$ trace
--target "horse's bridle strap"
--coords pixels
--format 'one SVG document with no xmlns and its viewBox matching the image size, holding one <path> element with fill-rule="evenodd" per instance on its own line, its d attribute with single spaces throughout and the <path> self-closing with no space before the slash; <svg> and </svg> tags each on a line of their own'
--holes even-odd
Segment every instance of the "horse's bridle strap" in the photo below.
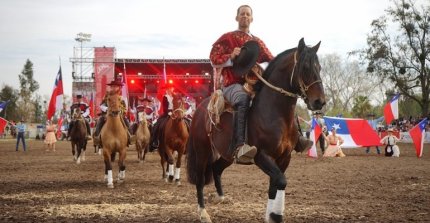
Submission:
<svg viewBox="0 0 430 223">
<path fill-rule="evenodd" d="M 110 111 L 109 114 L 111 116 L 118 116 L 120 112 L 121 111 Z"/>
</svg>

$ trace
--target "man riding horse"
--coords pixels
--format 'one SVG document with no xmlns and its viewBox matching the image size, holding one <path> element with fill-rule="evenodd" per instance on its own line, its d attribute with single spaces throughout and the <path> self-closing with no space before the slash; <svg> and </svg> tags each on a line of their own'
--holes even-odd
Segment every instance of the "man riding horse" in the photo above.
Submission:
<svg viewBox="0 0 430 223">
<path fill-rule="evenodd" d="M 101 144 L 99 135 L 100 135 L 101 130 L 104 125 L 106 121 L 106 117 L 105 116 L 107 112 L 108 108 L 106 96 L 109 93 L 107 93 L 101 103 L 100 106 L 102 113 L 97 123 L 95 132 L 94 134 L 95 144 L 99 145 Z M 133 140 L 134 142 L 134 136 L 131 135 L 130 130 L 130 125 L 128 120 L 126 116 L 126 105 L 124 100 L 121 100 L 121 114 L 122 112 L 121 118 L 127 130 L 128 140 L 128 141 L 129 146 Z M 122 81 L 120 76 L 113 80 L 108 84 L 106 85 L 110 86 L 110 90 L 111 92 L 115 92 L 119 95 L 121 95 L 121 88 L 123 85 Z"/>
<path fill-rule="evenodd" d="M 237 162 L 242 163 L 251 163 L 258 149 L 254 146 L 248 145 L 246 141 L 246 122 L 252 96 L 255 94 L 252 85 L 256 83 L 257 78 L 251 72 L 257 73 L 261 75 L 263 71 L 263 67 L 267 65 L 274 57 L 262 40 L 250 33 L 249 26 L 252 21 L 252 11 L 250 7 L 245 5 L 238 9 L 238 14 L 247 16 L 237 16 L 236 19 L 239 25 L 238 30 L 226 33 L 219 38 L 213 45 L 210 54 L 210 59 L 212 64 L 215 69 L 215 88 L 221 88 L 224 97 L 236 111 L 234 115 L 234 122 L 233 141 L 230 146 L 229 152 L 235 157 Z M 298 150 L 302 151 L 311 147 L 313 142 L 300 135 L 298 142 Z M 260 66 L 257 64 L 265 64 Z"/>
<path fill-rule="evenodd" d="M 173 86 L 168 86 L 167 85 L 165 94 L 163 97 L 161 107 L 161 114 L 154 125 L 151 134 L 150 150 L 151 152 L 158 148 L 162 130 L 164 129 L 165 124 L 169 117 L 169 113 L 171 113 L 173 108 L 173 93 L 174 89 Z"/>
<path fill-rule="evenodd" d="M 89 105 L 86 103 L 82 101 L 82 95 L 78 95 L 76 96 L 77 100 L 75 103 L 74 102 L 70 108 L 70 116 L 73 117 L 74 117 L 74 115 L 75 109 L 79 108 L 81 112 L 81 115 L 84 119 L 86 127 L 87 133 L 87 140 L 90 140 L 91 138 L 91 131 L 89 123 L 90 115 L 89 117 L 90 113 Z M 70 136 L 70 134 L 73 127 L 74 123 L 72 120 L 69 124 L 68 133 L 68 139 Z"/>
</svg>

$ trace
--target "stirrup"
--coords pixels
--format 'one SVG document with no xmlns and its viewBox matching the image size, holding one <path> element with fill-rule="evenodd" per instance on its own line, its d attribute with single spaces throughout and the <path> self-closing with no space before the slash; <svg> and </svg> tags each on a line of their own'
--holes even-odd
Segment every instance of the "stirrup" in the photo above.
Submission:
<svg viewBox="0 0 430 223">
<path fill-rule="evenodd" d="M 250 146 L 247 144 L 243 144 L 245 145 L 240 146 L 236 149 L 235 160 L 236 163 L 241 164 L 253 164 L 254 162 L 254 158 L 257 152 L 257 148 L 254 146 Z"/>
</svg>

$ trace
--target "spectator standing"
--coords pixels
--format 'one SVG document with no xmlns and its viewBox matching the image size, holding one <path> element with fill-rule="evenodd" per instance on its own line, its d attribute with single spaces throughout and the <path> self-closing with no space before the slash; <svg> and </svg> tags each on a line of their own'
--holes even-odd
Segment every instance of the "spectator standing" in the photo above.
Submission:
<svg viewBox="0 0 430 223">
<path fill-rule="evenodd" d="M 55 152 L 55 144 L 57 140 L 55 134 L 56 125 L 52 124 L 52 122 L 48 120 L 47 122 L 46 129 L 46 134 L 44 142 L 47 146 L 46 152 L 47 151 L 51 150 L 50 149 Z"/>
<path fill-rule="evenodd" d="M 18 151 L 20 139 L 22 141 L 24 153 L 26 151 L 25 136 L 26 126 L 23 119 L 21 119 L 21 121 L 16 125 L 17 133 L 16 151 Z"/>
<path fill-rule="evenodd" d="M 375 115 L 374 114 L 370 114 L 369 117 L 371 117 L 367 120 L 369 124 L 372 128 L 373 130 L 377 132 L 377 133 L 380 138 L 380 131 L 378 131 L 378 123 L 383 121 L 384 120 L 384 116 L 382 116 L 376 119 L 374 119 Z M 379 146 L 375 145 L 377 153 L 377 154 L 381 154 L 381 152 Z M 369 154 L 370 152 L 370 147 L 369 145 L 366 149 L 366 153 Z"/>
</svg>

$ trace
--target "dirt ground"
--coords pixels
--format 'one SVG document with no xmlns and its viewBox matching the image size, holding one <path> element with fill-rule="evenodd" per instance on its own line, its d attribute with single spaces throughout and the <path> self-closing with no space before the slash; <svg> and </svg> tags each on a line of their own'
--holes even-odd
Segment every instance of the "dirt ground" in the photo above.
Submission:
<svg viewBox="0 0 430 223">
<path fill-rule="evenodd" d="M 185 222 L 199 222 L 196 212 L 197 206 L 194 185 L 187 183 L 185 167 L 181 170 L 182 185 L 178 186 L 164 182 L 161 178 L 161 170 L 158 153 L 149 153 L 144 163 L 139 163 L 133 146 L 129 148 L 126 163 L 126 179 L 122 185 L 115 184 L 115 189 L 108 189 L 104 180 L 104 166 L 101 155 L 95 154 L 92 146 L 87 148 L 86 159 L 79 166 L 73 161 L 70 144 L 66 141 L 57 142 L 57 152 L 46 152 L 42 141 L 31 140 L 26 142 L 31 145 L 27 152 L 15 151 L 15 141 L 12 139 L 0 140 L 0 222 Z M 285 214 L 287 222 L 430 222 L 430 145 L 426 145 L 422 158 L 418 160 L 411 144 L 401 144 L 401 158 L 394 158 L 377 155 L 374 147 L 371 154 L 366 155 L 363 148 L 343 150 L 348 157 L 342 158 L 327 158 L 311 159 L 302 154 L 294 154 L 286 173 L 288 184 L 286 191 Z M 263 222 L 267 199 L 268 177 L 255 166 L 233 165 L 224 171 L 223 182 L 226 199 L 222 204 L 207 204 L 207 209 L 214 222 Z M 205 187 L 205 198 L 215 193 L 214 184 Z M 118 169 L 118 164 L 114 164 L 114 180 Z"/>
</svg>

